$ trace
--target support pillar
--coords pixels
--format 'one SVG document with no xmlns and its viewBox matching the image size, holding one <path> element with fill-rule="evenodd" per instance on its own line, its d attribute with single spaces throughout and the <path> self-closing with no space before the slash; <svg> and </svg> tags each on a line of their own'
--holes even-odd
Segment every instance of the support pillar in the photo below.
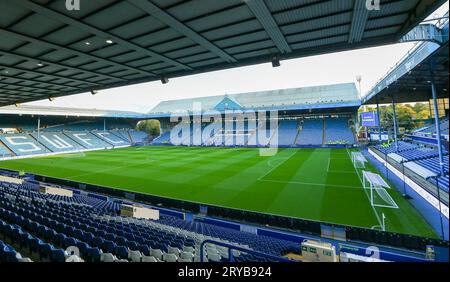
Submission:
<svg viewBox="0 0 450 282">
<path fill-rule="evenodd" d="M 396 151 L 398 151 L 398 141 L 397 137 L 398 133 L 397 132 L 397 126 L 396 113 L 395 104 L 394 95 L 392 95 L 392 105 L 393 117 L 394 135 L 394 139 Z"/>
<path fill-rule="evenodd" d="M 380 145 L 382 142 L 382 129 L 380 115 L 379 100 L 378 95 L 376 100 L 377 112 L 377 120 L 378 124 L 379 140 Z"/>
</svg>

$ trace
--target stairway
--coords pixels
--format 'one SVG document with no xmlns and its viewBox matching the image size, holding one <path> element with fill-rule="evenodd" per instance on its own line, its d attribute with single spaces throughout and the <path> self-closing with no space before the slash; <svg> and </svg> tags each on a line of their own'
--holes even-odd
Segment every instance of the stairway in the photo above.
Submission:
<svg viewBox="0 0 450 282">
<path fill-rule="evenodd" d="M 127 130 L 127 133 L 131 143 L 134 144 L 135 143 L 132 137 L 132 135 L 131 135 L 129 130 Z"/>
<path fill-rule="evenodd" d="M 302 130 L 303 129 L 301 125 L 297 124 L 297 133 L 294 140 L 293 145 L 297 144 L 298 138 Z"/>
<path fill-rule="evenodd" d="M 11 155 L 12 156 L 16 156 L 16 154 L 4 143 L 0 140 L 0 145 L 2 145 L 8 150 Z"/>
<path fill-rule="evenodd" d="M 322 141 L 322 145 L 325 145 L 326 139 L 326 123 L 324 118 L 323 120 L 323 130 Z"/>
</svg>

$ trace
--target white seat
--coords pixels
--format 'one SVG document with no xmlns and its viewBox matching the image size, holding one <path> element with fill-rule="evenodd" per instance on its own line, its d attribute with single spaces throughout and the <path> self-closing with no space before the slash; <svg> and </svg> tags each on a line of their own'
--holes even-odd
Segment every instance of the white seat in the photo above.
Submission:
<svg viewBox="0 0 450 282">
<path fill-rule="evenodd" d="M 180 262 L 188 262 L 186 263 L 190 262 L 194 262 L 193 261 L 188 259 L 183 259 L 181 258 L 177 261 Z"/>
<path fill-rule="evenodd" d="M 220 255 L 219 252 L 219 251 L 211 249 L 207 249 L 205 253 L 209 256 L 210 255 Z"/>
<path fill-rule="evenodd" d="M 150 255 L 156 258 L 157 259 L 162 260 L 163 258 L 163 252 L 159 249 L 151 249 L 150 251 Z"/>
<path fill-rule="evenodd" d="M 207 255 L 208 261 L 220 262 L 221 258 L 220 255 L 216 254 L 215 253 L 211 254 L 208 253 Z"/>
<path fill-rule="evenodd" d="M 66 256 L 66 262 L 84 262 L 82 258 L 76 255 L 69 255 L 71 256 Z"/>
<path fill-rule="evenodd" d="M 174 247 L 170 247 L 169 245 L 168 249 L 168 253 L 171 254 L 176 254 L 174 255 L 179 256 L 181 252 L 178 248 Z"/>
<path fill-rule="evenodd" d="M 200 256 L 195 256 L 194 258 L 194 262 L 201 262 Z M 204 262 L 208 262 L 208 259 L 206 258 L 202 261 Z"/>
<path fill-rule="evenodd" d="M 228 249 L 227 251 L 221 250 L 219 250 L 219 255 L 223 258 L 228 258 L 229 256 Z"/>
<path fill-rule="evenodd" d="M 128 262 L 128 260 L 124 259 L 118 259 L 114 262 Z"/>
<path fill-rule="evenodd" d="M 180 258 L 184 260 L 187 260 L 192 261 L 194 257 L 194 254 L 193 253 L 184 251 L 183 253 L 182 251 Z"/>
<path fill-rule="evenodd" d="M 112 262 L 116 261 L 116 259 L 114 255 L 110 253 L 102 253 L 100 259 L 101 262 Z"/>
<path fill-rule="evenodd" d="M 163 256 L 163 260 L 166 262 L 177 262 L 178 258 L 175 254 L 169 253 L 164 253 Z"/>
<path fill-rule="evenodd" d="M 129 250 L 128 257 L 132 262 L 141 262 L 142 256 L 142 255 L 139 251 L 135 251 Z"/>
<path fill-rule="evenodd" d="M 158 261 L 155 257 L 151 256 L 143 256 L 142 258 L 142 262 L 158 262 Z"/>
</svg>

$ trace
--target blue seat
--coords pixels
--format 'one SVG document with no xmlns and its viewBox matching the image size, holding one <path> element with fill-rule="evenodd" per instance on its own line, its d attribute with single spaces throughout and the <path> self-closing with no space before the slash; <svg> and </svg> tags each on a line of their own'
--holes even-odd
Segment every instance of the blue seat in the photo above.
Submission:
<svg viewBox="0 0 450 282">
<path fill-rule="evenodd" d="M 17 253 L 11 246 L 5 244 L 4 243 L 2 247 L 0 244 L 0 262 L 2 259 L 6 262 L 18 262 Z"/>
<path fill-rule="evenodd" d="M 123 246 L 128 244 L 128 240 L 124 237 L 120 236 L 117 236 L 115 242 L 119 245 L 123 245 Z"/>
<path fill-rule="evenodd" d="M 63 244 L 65 248 L 67 248 L 72 246 L 76 246 L 77 242 L 77 240 L 75 238 L 71 237 L 66 237 L 64 240 Z"/>
<path fill-rule="evenodd" d="M 85 242 L 79 241 L 78 241 L 76 245 L 76 246 L 79 250 L 81 256 L 85 255 L 90 246 Z"/>
<path fill-rule="evenodd" d="M 61 247 L 65 245 L 65 241 L 67 237 L 66 238 L 65 234 L 61 233 L 57 233 L 55 237 L 54 238 L 54 242 L 57 246 Z"/>
<path fill-rule="evenodd" d="M 115 250 L 115 254 L 116 254 L 118 258 L 123 259 L 127 259 L 128 257 L 128 248 L 124 246 L 117 246 Z"/>
<path fill-rule="evenodd" d="M 148 245 L 141 244 L 140 246 L 139 244 L 138 250 L 143 254 L 146 256 L 150 256 L 150 249 Z"/>
<path fill-rule="evenodd" d="M 105 239 L 112 241 L 116 241 L 116 238 L 117 236 L 110 232 L 105 236 Z"/>
<path fill-rule="evenodd" d="M 84 241 L 89 244 L 92 244 L 93 240 L 95 237 L 92 233 L 88 232 L 84 234 Z"/>
<path fill-rule="evenodd" d="M 100 260 L 101 253 L 99 249 L 100 248 L 94 247 L 90 247 L 88 248 L 87 248 L 85 257 L 87 261 L 92 262 L 99 262 Z"/>
<path fill-rule="evenodd" d="M 138 250 L 139 248 L 138 243 L 133 241 L 128 241 L 128 244 L 127 245 L 130 250 Z"/>
<path fill-rule="evenodd" d="M 113 253 L 115 250 L 117 246 L 116 245 L 113 241 L 108 240 L 104 240 L 103 245 L 102 243 L 102 248 L 103 252 L 108 253 Z"/>
<path fill-rule="evenodd" d="M 52 250 L 54 249 L 52 245 L 48 243 L 42 243 L 44 244 L 40 244 L 39 249 L 39 257 L 42 259 L 46 259 L 51 260 L 52 258 Z"/>
<path fill-rule="evenodd" d="M 102 238 L 98 237 L 94 237 L 93 242 L 92 240 L 92 245 L 96 247 L 102 248 L 102 246 L 104 242 L 104 240 Z"/>
<path fill-rule="evenodd" d="M 64 250 L 60 249 L 52 249 L 51 252 L 51 258 L 53 262 L 65 262 L 65 254 Z"/>
</svg>

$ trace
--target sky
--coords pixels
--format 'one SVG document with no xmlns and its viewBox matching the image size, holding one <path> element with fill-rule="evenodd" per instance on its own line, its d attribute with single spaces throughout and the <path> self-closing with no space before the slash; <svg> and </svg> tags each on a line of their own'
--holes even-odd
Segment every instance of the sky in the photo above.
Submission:
<svg viewBox="0 0 450 282">
<path fill-rule="evenodd" d="M 161 101 L 188 98 L 269 90 L 351 82 L 356 82 L 356 77 L 361 75 L 361 92 L 363 96 L 410 50 L 414 47 L 414 43 L 402 43 L 342 52 L 281 61 L 281 66 L 276 68 L 272 67 L 271 63 L 262 64 L 176 78 L 171 78 L 168 84 L 163 84 L 159 81 L 151 82 L 99 91 L 96 95 L 86 93 L 58 98 L 51 102 L 47 100 L 28 103 L 26 105 L 36 105 L 94 109 L 105 109 L 140 112 L 145 113 L 149 111 Z M 432 16 L 440 15 L 443 10 L 448 10 L 448 2 Z"/>
</svg>

